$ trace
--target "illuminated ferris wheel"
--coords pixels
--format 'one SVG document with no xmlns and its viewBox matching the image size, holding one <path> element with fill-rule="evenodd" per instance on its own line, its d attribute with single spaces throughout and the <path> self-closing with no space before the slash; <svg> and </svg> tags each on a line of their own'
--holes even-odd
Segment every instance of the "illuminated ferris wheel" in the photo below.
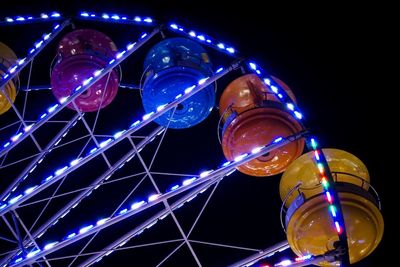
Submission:
<svg viewBox="0 0 400 267">
<path fill-rule="evenodd" d="M 282 80 L 267 73 L 254 61 L 243 58 L 235 48 L 208 35 L 175 22 L 160 23 L 152 18 L 82 12 L 74 18 L 66 18 L 56 11 L 35 16 L 10 16 L 0 22 L 0 26 L 7 31 L 22 31 L 29 26 L 45 30 L 37 41 L 37 31 L 27 33 L 27 40 L 35 34 L 36 40 L 24 56 L 16 55 L 11 45 L 19 40 L 0 39 L 0 190 L 1 241 L 0 266 L 87 266 L 101 263 L 108 259 L 118 258 L 122 251 L 139 247 L 129 243 L 161 225 L 169 218 L 180 239 L 165 242 L 175 246 L 153 266 L 160 266 L 185 245 L 197 266 L 203 266 L 192 244 L 200 243 L 190 236 L 221 180 L 227 183 L 233 175 L 280 178 L 279 191 L 282 202 L 280 223 L 287 239 L 239 260 L 220 263 L 224 266 L 305 266 L 313 264 L 324 266 L 346 266 L 359 261 L 373 252 L 382 238 L 384 225 L 378 194 L 371 185 L 367 168 L 361 160 L 348 152 L 337 149 L 322 149 L 313 133 L 308 130 L 294 93 Z M 207 151 L 219 150 L 225 161 L 215 163 L 207 170 L 197 161 L 183 164 L 182 170 L 175 170 L 172 161 L 185 161 L 197 154 L 178 138 L 189 132 L 193 135 L 204 124 L 216 126 L 219 148 L 198 140 Z M 202 207 L 190 229 L 185 229 L 176 214 L 184 207 L 195 205 L 193 199 L 204 199 Z M 290 248 L 297 257 L 272 263 L 268 260 Z M 126 42 L 117 45 L 110 36 L 114 34 Z M 153 167 L 158 162 L 169 171 L 155 171 Z M 161 151 L 168 143 L 173 143 L 172 151 Z M 37 69 L 50 69 L 50 73 L 38 72 Z M 45 85 L 32 85 L 37 74 L 36 80 Z M 140 265 L 149 266 L 154 264 L 139 261 Z"/>
</svg>

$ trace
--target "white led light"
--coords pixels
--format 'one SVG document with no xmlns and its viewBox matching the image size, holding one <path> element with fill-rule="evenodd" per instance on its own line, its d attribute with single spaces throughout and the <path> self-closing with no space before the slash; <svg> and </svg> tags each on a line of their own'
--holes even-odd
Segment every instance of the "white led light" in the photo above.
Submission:
<svg viewBox="0 0 400 267">
<path fill-rule="evenodd" d="M 99 70 L 98 70 L 94 72 L 94 76 L 96 77 L 100 75 L 102 73 L 103 69 Z"/>
<path fill-rule="evenodd" d="M 124 209 L 119 212 L 119 215 L 125 214 L 128 210 L 127 208 Z"/>
<path fill-rule="evenodd" d="M 179 188 L 179 185 L 176 185 L 172 186 L 170 190 L 173 191 Z"/>
<path fill-rule="evenodd" d="M 70 165 L 71 167 L 77 165 L 82 158 L 78 158 L 73 160 L 70 162 Z"/>
<path fill-rule="evenodd" d="M 261 151 L 263 147 L 257 147 L 253 149 L 252 149 L 251 153 L 254 154 L 255 154 Z"/>
<path fill-rule="evenodd" d="M 176 30 L 178 29 L 178 26 L 175 24 L 170 24 L 170 27 Z"/>
<path fill-rule="evenodd" d="M 121 53 L 117 54 L 116 59 L 120 59 L 126 52 L 126 50 L 122 51 Z"/>
<path fill-rule="evenodd" d="M 266 78 L 262 81 L 264 81 L 264 83 L 268 85 L 269 87 L 271 83 L 269 79 L 267 78 Z"/>
<path fill-rule="evenodd" d="M 131 205 L 131 209 L 133 210 L 137 209 L 146 203 L 145 201 L 139 201 L 141 202 L 136 202 Z"/>
<path fill-rule="evenodd" d="M 79 232 L 81 234 L 83 234 L 87 232 L 92 228 L 93 228 L 93 225 L 90 225 L 86 226 L 80 229 Z"/>
<path fill-rule="evenodd" d="M 28 132 L 34 125 L 35 124 L 31 124 L 25 127 L 24 128 L 24 132 Z"/>
<path fill-rule="evenodd" d="M 250 68 L 254 70 L 258 69 L 257 68 L 256 64 L 251 62 L 252 63 L 249 63 Z"/>
<path fill-rule="evenodd" d="M 205 78 L 204 78 L 200 80 L 199 80 L 198 84 L 201 85 L 205 83 L 209 78 L 209 77 Z"/>
<path fill-rule="evenodd" d="M 149 18 L 145 18 L 143 21 L 147 23 L 151 23 L 154 21 L 152 19 L 148 17 Z"/>
<path fill-rule="evenodd" d="M 283 95 L 279 93 L 278 96 L 279 98 L 283 98 Z"/>
<path fill-rule="evenodd" d="M 291 103 L 287 103 L 287 107 L 288 109 L 293 111 L 294 109 L 294 105 Z"/>
<path fill-rule="evenodd" d="M 15 66 L 9 70 L 10 75 L 11 74 L 14 73 L 18 66 Z"/>
<path fill-rule="evenodd" d="M 96 222 L 96 224 L 97 226 L 102 225 L 110 218 L 104 218 L 99 220 Z"/>
<path fill-rule="evenodd" d="M 147 33 L 143 33 L 145 34 L 142 34 L 141 39 L 145 38 L 147 35 Z"/>
<path fill-rule="evenodd" d="M 55 176 L 51 175 L 49 176 L 45 179 L 46 182 L 50 180 Z"/>
<path fill-rule="evenodd" d="M 235 49 L 231 47 L 229 47 L 225 49 L 227 50 L 227 51 L 232 54 L 235 53 Z"/>
<path fill-rule="evenodd" d="M 150 118 L 154 113 L 155 112 L 151 112 L 149 113 L 144 115 L 142 119 L 145 121 L 146 120 Z"/>
<path fill-rule="evenodd" d="M 179 94 L 174 98 L 177 99 L 183 96 L 182 94 Z"/>
<path fill-rule="evenodd" d="M 194 178 L 190 178 L 183 181 L 182 185 L 185 186 L 189 185 L 190 184 L 196 180 L 196 177 L 192 177 Z"/>
<path fill-rule="evenodd" d="M 300 112 L 296 111 L 294 111 L 294 113 L 297 119 L 302 119 L 303 117 L 303 116 Z"/>
<path fill-rule="evenodd" d="M 51 17 L 60 17 L 61 16 L 60 13 L 56 12 L 53 12 L 51 15 Z"/>
<path fill-rule="evenodd" d="M 25 18 L 24 17 L 20 17 L 20 16 L 15 19 L 18 21 L 25 21 Z"/>
<path fill-rule="evenodd" d="M 44 35 L 43 39 L 46 40 L 48 40 L 51 35 L 50 33 L 45 35 Z"/>
<path fill-rule="evenodd" d="M 217 69 L 216 73 L 218 73 L 224 70 L 223 69 L 221 66 L 219 69 Z"/>
<path fill-rule="evenodd" d="M 66 212 L 60 217 L 61 219 L 65 217 L 70 211 L 69 209 L 67 212 Z"/>
<path fill-rule="evenodd" d="M 135 18 L 134 16 L 134 21 L 139 22 L 143 21 L 142 20 L 140 17 L 136 16 Z"/>
<path fill-rule="evenodd" d="M 106 140 L 101 143 L 100 144 L 100 148 L 103 148 L 113 140 L 110 138 Z"/>
<path fill-rule="evenodd" d="M 135 45 L 137 43 L 134 43 L 127 45 L 127 50 L 131 50 Z"/>
<path fill-rule="evenodd" d="M 11 141 L 13 141 L 14 142 L 18 140 L 23 133 L 21 132 L 11 137 Z"/>
<path fill-rule="evenodd" d="M 14 204 L 21 198 L 22 198 L 23 195 L 21 194 L 19 195 L 18 196 L 11 199 L 10 199 L 8 203 L 12 205 L 13 204 Z"/>
<path fill-rule="evenodd" d="M 41 14 L 41 18 L 46 19 L 50 18 L 49 17 L 47 14 L 43 13 Z"/>
<path fill-rule="evenodd" d="M 76 90 L 74 91 L 80 91 L 78 90 L 82 89 L 82 85 L 80 85 L 74 89 Z"/>
<path fill-rule="evenodd" d="M 281 137 L 276 138 L 273 142 L 276 143 L 277 143 L 283 140 L 283 138 Z"/>
<path fill-rule="evenodd" d="M 225 49 L 225 45 L 223 43 L 219 43 L 218 42 L 217 47 L 221 49 Z"/>
<path fill-rule="evenodd" d="M 62 168 L 57 170 L 56 172 L 55 170 L 55 174 L 56 176 L 60 175 L 65 172 L 65 170 L 69 167 L 67 166 L 66 166 Z"/>
<path fill-rule="evenodd" d="M 201 173 L 200 172 L 200 176 L 199 174 L 200 178 L 203 178 L 209 175 L 213 170 L 207 170 L 209 171 L 205 171 Z"/>
<path fill-rule="evenodd" d="M 198 35 L 197 38 L 202 41 L 205 41 L 205 37 L 202 35 Z"/>
<path fill-rule="evenodd" d="M 275 265 L 277 266 L 289 266 L 292 262 L 289 260 L 284 260 L 279 263 Z"/>
<path fill-rule="evenodd" d="M 85 86 L 90 83 L 90 81 L 94 78 L 92 77 L 91 77 L 87 79 L 83 82 L 83 86 Z"/>
<path fill-rule="evenodd" d="M 25 195 L 32 193 L 37 187 L 38 186 L 35 186 L 31 187 L 27 189 L 24 191 Z"/>
<path fill-rule="evenodd" d="M 76 233 L 72 233 L 67 236 L 68 239 L 72 238 L 76 236 Z"/>
<path fill-rule="evenodd" d="M 42 45 L 44 41 L 43 40 L 41 41 L 40 42 L 35 44 L 35 46 L 37 49 Z"/>
<path fill-rule="evenodd" d="M 31 54 L 34 52 L 35 52 L 35 48 L 33 48 L 28 52 Z"/>
<path fill-rule="evenodd" d="M 121 18 L 117 15 L 112 15 L 111 18 L 115 20 L 119 20 Z"/>
<path fill-rule="evenodd" d="M 162 195 L 160 194 L 154 194 L 148 197 L 148 202 L 151 202 L 155 200 L 160 196 Z"/>
<path fill-rule="evenodd" d="M 224 167 L 225 167 L 231 164 L 231 162 L 229 161 L 227 162 L 226 162 L 221 166 Z"/>
<path fill-rule="evenodd" d="M 52 113 L 58 106 L 58 104 L 55 104 L 55 105 L 47 109 L 48 113 Z"/>
<path fill-rule="evenodd" d="M 196 33 L 194 31 L 190 31 L 189 34 L 190 36 L 195 37 L 196 37 Z"/>
<path fill-rule="evenodd" d="M 81 15 L 83 17 L 89 17 L 89 14 L 86 12 L 82 12 Z"/>
<path fill-rule="evenodd" d="M 58 242 L 56 241 L 57 242 L 50 243 L 44 246 L 44 250 L 48 250 L 54 247 Z"/>
<path fill-rule="evenodd" d="M 235 157 L 234 160 L 235 162 L 239 162 L 240 161 L 248 155 L 247 153 L 240 155 Z"/>
<path fill-rule="evenodd" d="M 7 205 L 8 204 L 3 204 L 0 206 L 0 210 L 5 208 Z"/>
<path fill-rule="evenodd" d="M 26 257 L 29 258 L 33 257 L 34 256 L 40 252 L 42 250 L 37 249 L 33 251 L 29 253 L 28 253 Z"/>
<path fill-rule="evenodd" d="M 13 22 L 14 20 L 12 18 L 8 17 L 7 16 L 5 20 L 8 22 Z"/>
<path fill-rule="evenodd" d="M 97 152 L 97 147 L 96 147 L 90 150 L 90 152 L 91 154 L 95 152 L 96 150 Z"/>
<path fill-rule="evenodd" d="M 58 23 L 54 28 L 54 30 L 57 30 L 60 26 Z"/>
<path fill-rule="evenodd" d="M 16 258 L 15 263 L 16 263 L 20 262 L 24 259 L 21 257 L 17 259 Z"/>
<path fill-rule="evenodd" d="M 107 19 L 111 18 L 110 17 L 108 14 L 104 14 L 103 13 L 102 18 Z"/>
<path fill-rule="evenodd" d="M 211 43 L 213 42 L 209 39 L 207 39 L 206 41 L 207 43 Z"/>
<path fill-rule="evenodd" d="M 155 225 L 158 221 L 159 220 L 156 220 L 154 221 L 147 226 L 146 229 L 148 229 Z"/>
<path fill-rule="evenodd" d="M 158 106 L 156 110 L 158 111 L 156 112 L 159 112 L 163 110 L 167 105 L 168 104 L 166 104 Z"/>
<path fill-rule="evenodd" d="M 115 138 L 113 139 L 118 139 L 121 135 L 122 137 L 122 134 L 127 130 L 122 130 L 124 131 L 120 131 L 116 133 L 115 133 L 113 137 Z"/>
<path fill-rule="evenodd" d="M 190 87 L 186 89 L 185 89 L 184 93 L 187 94 L 191 92 L 195 87 L 195 85 L 194 85 Z"/>
</svg>

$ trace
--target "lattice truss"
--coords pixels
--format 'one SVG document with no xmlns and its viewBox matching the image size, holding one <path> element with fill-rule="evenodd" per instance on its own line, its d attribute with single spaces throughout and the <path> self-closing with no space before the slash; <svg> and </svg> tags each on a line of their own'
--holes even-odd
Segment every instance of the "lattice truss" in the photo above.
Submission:
<svg viewBox="0 0 400 267">
<path fill-rule="evenodd" d="M 290 248 L 286 240 L 267 249 L 251 248 L 234 244 L 224 244 L 196 240 L 192 234 L 216 191 L 222 190 L 222 183 L 229 184 L 232 177 L 245 176 L 236 171 L 238 167 L 298 140 L 305 140 L 313 157 L 329 206 L 327 210 L 340 243 L 339 248 L 322 255 L 305 255 L 294 260 L 282 261 L 275 266 L 302 266 L 323 261 L 348 260 L 346 233 L 339 198 L 334 186 L 334 179 L 316 139 L 305 129 L 303 115 L 297 105 L 277 81 L 262 69 L 258 63 L 241 56 L 235 48 L 208 35 L 174 22 L 160 23 L 149 17 L 131 17 L 113 14 L 80 13 L 74 19 L 64 18 L 58 11 L 34 17 L 16 16 L 5 18 L 0 25 L 11 36 L 18 36 L 19 47 L 23 47 L 27 53 L 2 72 L 0 85 L 3 95 L 11 105 L 10 110 L 0 116 L 0 171 L 1 185 L 0 206 L 1 226 L 0 239 L 3 249 L 0 253 L 0 266 L 65 266 L 87 266 L 109 260 L 108 265 L 123 255 L 144 247 L 155 249 L 165 247 L 161 254 L 148 259 L 149 263 L 137 262 L 147 266 L 159 266 L 186 247 L 193 260 L 191 264 L 203 265 L 194 245 L 230 248 L 232 257 L 227 261 L 215 261 L 217 265 L 249 266 Z M 169 124 L 161 125 L 154 121 L 166 115 L 172 121 L 181 104 L 209 86 L 214 86 L 217 96 L 230 81 L 246 73 L 258 75 L 263 84 L 287 112 L 301 125 L 301 130 L 289 136 L 277 136 L 272 140 L 226 161 L 223 156 L 214 131 L 209 130 L 214 141 L 199 136 L 196 132 L 211 126 L 220 131 L 218 111 L 214 108 L 207 120 L 189 129 L 170 129 Z M 142 64 L 145 53 L 151 46 L 167 37 L 185 37 L 205 47 L 213 63 L 212 75 L 202 78 L 165 103 L 160 103 L 153 111 L 143 111 L 141 101 L 144 73 Z M 127 43 L 117 43 L 118 51 L 105 65 L 86 77 L 69 95 L 56 99 L 52 93 L 47 68 L 54 67 L 56 46 L 62 35 L 74 29 L 87 27 L 110 32 Z M 85 112 L 77 106 L 76 100 L 101 79 L 109 81 L 113 71 L 119 74 L 119 92 L 112 104 L 91 112 Z M 187 228 L 177 214 L 183 209 L 190 210 L 192 206 L 196 213 Z M 18 88 L 16 101 L 7 93 L 6 85 L 13 80 Z M 146 238 L 158 226 L 169 239 Z M 218 155 L 198 160 L 195 156 L 207 153 Z M 182 140 L 186 135 L 193 136 L 190 142 Z M 203 169 L 208 165 L 211 169 Z"/>
</svg>

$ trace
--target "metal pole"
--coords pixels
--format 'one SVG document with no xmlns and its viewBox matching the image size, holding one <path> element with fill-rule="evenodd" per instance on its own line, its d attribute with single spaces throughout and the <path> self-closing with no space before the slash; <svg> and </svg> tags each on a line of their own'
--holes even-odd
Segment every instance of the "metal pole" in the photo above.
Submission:
<svg viewBox="0 0 400 267">
<path fill-rule="evenodd" d="M 108 219 L 101 224 L 97 224 L 88 230 L 78 234 L 71 238 L 62 240 L 46 250 L 41 251 L 30 258 L 24 258 L 16 263 L 15 262 L 9 266 L 21 266 L 33 262 L 38 258 L 42 257 L 80 240 L 101 230 L 117 223 L 123 220 L 141 212 L 174 196 L 190 189 L 205 182 L 227 174 L 233 170 L 238 166 L 273 150 L 283 146 L 302 137 L 309 132 L 302 132 L 284 139 L 279 142 L 271 144 L 259 149 L 257 152 L 243 157 L 242 159 L 222 167 L 220 169 L 211 172 L 207 175 L 197 179 L 188 185 L 183 186 L 173 191 L 164 194 L 155 200 L 139 207 L 135 209 L 130 209 L 125 213 Z"/>
<path fill-rule="evenodd" d="M 21 173 L 7 188 L 0 196 L 0 199 L 2 199 L 12 191 L 15 191 L 14 188 L 19 185 L 19 183 L 25 180 L 25 176 L 26 176 L 39 164 L 38 162 L 42 160 L 49 153 L 50 153 L 51 148 L 56 145 L 57 142 L 63 137 L 65 133 L 71 129 L 74 125 L 75 123 L 80 117 L 79 115 L 75 115 L 71 121 L 66 125 L 64 127 L 48 144 L 41 153 L 37 155 L 34 159 Z"/>
<path fill-rule="evenodd" d="M 211 77 L 204 82 L 197 86 L 192 88 L 192 89 L 177 99 L 168 104 L 161 110 L 155 113 L 149 118 L 137 122 L 139 123 L 135 126 L 136 122 L 128 129 L 120 133 L 120 135 L 112 141 L 104 146 L 97 149 L 92 153 L 83 158 L 75 165 L 67 167 L 62 173 L 53 177 L 47 181 L 38 186 L 34 191 L 29 194 L 23 195 L 17 200 L 11 204 L 2 204 L 7 205 L 0 209 L 0 215 L 4 214 L 14 207 L 18 207 L 22 203 L 56 182 L 66 175 L 70 173 L 100 154 L 118 143 L 135 132 L 142 128 L 174 107 L 198 92 L 236 68 L 238 65 L 238 61 L 231 65 L 231 66 L 224 70 Z M 0 206 L 1 208 L 2 203 L 0 201 Z"/>
<path fill-rule="evenodd" d="M 252 265 L 262 259 L 269 257 L 273 255 L 277 252 L 280 252 L 289 248 L 289 243 L 285 240 L 271 247 L 265 249 L 259 252 L 233 264 L 228 266 L 229 267 L 247 267 Z"/>
</svg>

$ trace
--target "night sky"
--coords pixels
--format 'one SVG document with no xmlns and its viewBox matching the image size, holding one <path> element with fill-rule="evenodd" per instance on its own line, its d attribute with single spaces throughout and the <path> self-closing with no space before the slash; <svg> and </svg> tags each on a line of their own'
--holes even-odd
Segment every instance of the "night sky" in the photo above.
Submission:
<svg viewBox="0 0 400 267">
<path fill-rule="evenodd" d="M 239 50 L 244 57 L 254 59 L 269 73 L 286 82 L 294 92 L 306 119 L 306 127 L 319 138 L 322 147 L 343 149 L 359 157 L 369 169 L 372 184 L 379 193 L 383 206 L 382 211 L 385 221 L 385 232 L 382 242 L 371 255 L 353 266 L 379 266 L 389 248 L 392 239 L 391 224 L 387 218 L 391 213 L 390 206 L 389 182 L 396 177 L 391 174 L 386 151 L 381 142 L 391 129 L 384 117 L 390 112 L 387 102 L 390 95 L 381 96 L 385 89 L 377 85 L 387 78 L 380 74 L 383 64 L 379 61 L 389 53 L 382 46 L 384 34 L 380 33 L 381 26 L 376 19 L 380 11 L 371 7 L 363 11 L 340 7 L 322 7 L 317 11 L 300 12 L 298 7 L 290 5 L 275 6 L 268 3 L 263 7 L 245 3 L 235 4 L 231 3 L 217 8 L 206 2 L 147 1 L 143 2 L 97 1 L 68 1 L 68 6 L 38 1 L 28 6 L 10 2 L 0 10 L 0 17 L 45 12 L 56 10 L 65 15 L 73 16 L 84 10 L 102 13 L 151 16 L 161 21 L 175 21 L 228 43 Z M 191 239 L 259 249 L 266 248 L 286 239 L 279 221 L 280 200 L 278 191 L 280 175 L 263 178 L 250 177 L 237 172 L 221 181 L 192 234 Z M 217 137 L 218 110 L 214 110 L 204 122 L 190 129 L 168 131 L 152 170 L 163 172 L 197 174 L 203 170 L 217 167 L 225 161 Z M 107 186 L 89 198 L 62 223 L 48 233 L 48 238 L 60 238 L 67 232 L 111 212 L 140 179 L 136 178 Z M 143 112 L 139 92 L 121 89 L 116 101 L 102 112 L 97 127 L 98 133 L 109 134 L 126 127 Z M 101 261 L 97 266 L 155 266 L 177 246 L 180 242 L 117 252 Z M 0 28 L 0 41 L 7 43 L 21 58 L 39 36 L 50 29 L 47 24 Z M 225 266 L 248 256 L 255 252 L 215 247 L 194 242 L 193 247 L 204 266 Z M 76 27 L 92 27 L 107 33 L 120 49 L 149 28 L 88 23 L 76 21 Z M 137 238 L 132 239 L 126 246 L 182 238 L 170 216 Z M 99 156 L 92 163 L 67 179 L 60 192 L 67 192 L 87 185 L 89 180 L 107 169 Z M 33 64 L 32 85 L 49 84 L 49 68 L 59 37 Z M 209 190 L 177 211 L 176 216 L 185 231 L 189 230 L 211 191 Z M 142 221 L 141 218 L 127 220 L 98 236 L 89 251 L 96 251 Z M 56 152 L 38 170 L 37 179 L 71 159 L 85 143 L 79 142 L 68 150 Z M 146 47 L 122 65 L 123 81 L 139 84 Z M 27 117 L 37 118 L 42 110 L 55 100 L 50 92 L 32 92 L 30 96 Z M 196 266 L 187 246 L 183 245 L 163 266 Z M 31 224 L 43 205 L 39 203 L 30 209 L 20 208 L 21 217 Z M 8 160 L 17 159 L 35 151 L 30 141 L 25 141 Z M 8 181 L 18 173 L 22 165 L 0 170 L 0 179 Z M 126 142 L 107 153 L 113 163 L 127 150 Z M 118 177 L 142 171 L 138 160 L 119 172 Z M 44 142 L 60 129 L 50 125 L 47 130 L 38 131 L 38 139 Z M 164 189 L 182 178 L 160 176 L 156 179 Z M 42 217 L 47 218 L 69 199 L 59 198 Z M 54 256 L 74 254 L 83 246 L 84 242 L 79 242 Z M 137 196 L 147 196 L 150 192 L 151 185 L 147 178 Z M 143 153 L 144 160 L 149 163 L 156 148 L 156 143 Z M 5 117 L 0 116 L 0 127 L 15 119 L 9 110 Z M 213 63 L 227 62 L 215 52 L 208 50 Z M 283 252 L 264 263 L 273 263 L 293 254 Z M 77 127 L 76 131 L 71 131 L 71 140 L 84 134 L 84 127 Z M 231 79 L 222 79 L 218 84 L 218 97 Z M 48 192 L 42 193 L 34 199 L 48 198 L 56 187 L 52 186 Z M 60 119 L 72 118 L 74 112 L 67 110 L 60 115 Z M 24 70 L 21 75 L 21 84 L 26 85 L 28 71 Z M 67 266 L 68 260 L 54 261 L 54 266 Z M 161 207 L 157 207 L 143 215 L 143 220 Z M 2 143 L 9 134 L 0 133 Z M 88 120 L 93 124 L 94 116 L 88 115 Z M 17 105 L 22 106 L 23 100 L 17 98 Z M 7 233 L 3 222 L 1 233 Z M 1 189 L 8 185 L 0 181 Z"/>
</svg>

